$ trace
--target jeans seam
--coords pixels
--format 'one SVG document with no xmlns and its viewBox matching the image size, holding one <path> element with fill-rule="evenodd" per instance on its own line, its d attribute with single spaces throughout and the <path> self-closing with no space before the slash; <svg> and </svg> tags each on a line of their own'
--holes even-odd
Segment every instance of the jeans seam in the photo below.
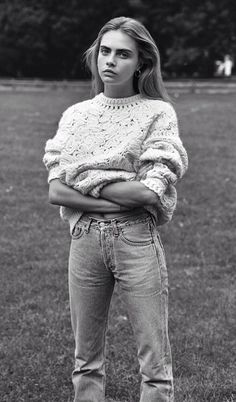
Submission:
<svg viewBox="0 0 236 402">
<path fill-rule="evenodd" d="M 165 293 L 167 290 L 165 285 L 165 281 L 163 277 L 163 265 L 167 263 L 165 261 L 165 257 L 164 252 L 163 255 L 164 259 L 164 263 L 162 260 L 160 256 L 158 251 L 158 247 L 162 248 L 162 253 L 163 251 L 163 247 L 160 240 L 159 234 L 157 233 L 155 238 L 154 228 L 150 223 L 150 227 L 153 238 L 153 247 L 154 247 L 160 269 L 160 277 L 161 283 L 160 298 L 161 308 L 162 330 L 162 349 L 161 354 L 164 361 L 166 357 L 168 353 L 167 352 L 167 343 L 168 333 L 166 333 L 166 329 L 165 326 L 168 319 L 166 312 L 168 301 L 167 295 Z M 158 245 L 157 243 L 158 240 Z M 164 362 L 162 363 L 165 364 Z"/>
<path fill-rule="evenodd" d="M 106 378 L 106 374 L 105 359 L 106 355 L 105 351 L 106 347 L 106 336 L 108 324 L 108 317 L 110 305 L 110 302 L 106 310 L 106 318 L 104 330 L 103 339 L 103 357 L 104 373 L 103 384 L 103 388 L 104 402 L 105 402 L 105 394 Z"/>
<path fill-rule="evenodd" d="M 166 261 L 165 254 L 160 237 L 159 233 L 157 232 L 155 237 L 154 229 L 152 225 L 150 225 L 150 229 L 152 234 L 153 241 L 153 245 L 158 261 L 160 269 L 161 285 L 161 290 L 162 292 L 166 290 L 168 287 L 168 275 L 167 278 L 167 286 L 165 286 L 165 279 L 163 273 L 163 269 L 164 267 L 166 271 Z M 163 257 L 164 261 L 162 261 L 162 259 L 159 254 L 158 249 L 159 246 L 163 254 Z"/>
</svg>

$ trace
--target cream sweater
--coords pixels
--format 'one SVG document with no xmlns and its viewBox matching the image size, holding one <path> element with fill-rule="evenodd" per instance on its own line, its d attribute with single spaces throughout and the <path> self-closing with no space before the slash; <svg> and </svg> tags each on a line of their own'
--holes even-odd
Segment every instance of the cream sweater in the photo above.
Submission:
<svg viewBox="0 0 236 402">
<path fill-rule="evenodd" d="M 64 183 L 85 195 L 88 194 L 97 198 L 103 186 L 112 182 L 138 180 L 157 194 L 158 201 L 156 206 L 144 206 L 154 217 L 159 225 L 167 222 L 171 219 L 176 206 L 177 196 L 175 186 L 176 181 L 182 177 L 188 167 L 188 158 L 178 133 L 178 124 L 175 111 L 170 104 L 161 100 L 147 99 L 138 94 L 130 97 L 113 99 L 101 93 L 92 99 L 80 102 L 70 107 L 63 113 L 55 136 L 47 141 L 43 161 L 49 172 L 48 181 L 58 178 Z M 62 219 L 69 221 L 71 231 L 82 215 L 81 211 L 61 206 L 60 211 Z"/>
</svg>

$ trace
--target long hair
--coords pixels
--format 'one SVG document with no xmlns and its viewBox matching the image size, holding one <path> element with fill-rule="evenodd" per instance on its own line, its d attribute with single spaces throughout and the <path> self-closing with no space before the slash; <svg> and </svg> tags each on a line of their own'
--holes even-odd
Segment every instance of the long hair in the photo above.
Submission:
<svg viewBox="0 0 236 402">
<path fill-rule="evenodd" d="M 160 56 L 159 51 L 154 40 L 147 29 L 146 29 L 142 23 L 132 18 L 124 17 L 118 17 L 113 19 L 112 19 L 105 24 L 100 31 L 96 39 L 91 46 L 85 53 L 85 61 L 92 74 L 92 87 L 94 95 L 98 94 L 104 90 L 104 85 L 98 72 L 97 61 L 101 39 L 106 32 L 113 30 L 120 30 L 131 37 L 137 43 L 139 55 L 140 66 L 140 73 L 139 77 L 134 76 L 133 81 L 134 89 L 145 97 L 153 99 L 160 99 L 167 101 L 171 101 L 164 86 L 161 73 L 160 62 Z"/>
</svg>

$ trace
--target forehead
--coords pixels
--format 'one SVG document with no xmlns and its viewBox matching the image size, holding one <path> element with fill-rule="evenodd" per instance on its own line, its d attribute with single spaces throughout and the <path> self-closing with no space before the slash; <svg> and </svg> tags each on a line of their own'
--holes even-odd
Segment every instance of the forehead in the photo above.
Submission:
<svg viewBox="0 0 236 402">
<path fill-rule="evenodd" d="M 133 51 L 137 51 L 137 45 L 135 40 L 125 33 L 120 30 L 113 30 L 106 32 L 102 37 L 100 45 L 101 46 L 105 46 L 114 49 L 129 49 Z"/>
</svg>

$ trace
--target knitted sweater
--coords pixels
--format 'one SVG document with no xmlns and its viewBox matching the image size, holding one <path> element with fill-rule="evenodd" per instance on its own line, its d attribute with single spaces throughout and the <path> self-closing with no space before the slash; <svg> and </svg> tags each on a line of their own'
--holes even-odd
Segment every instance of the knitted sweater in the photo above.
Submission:
<svg viewBox="0 0 236 402">
<path fill-rule="evenodd" d="M 47 141 L 43 161 L 49 171 L 48 182 L 56 178 L 85 195 L 89 195 L 98 198 L 101 190 L 106 184 L 113 182 L 138 180 L 157 194 L 157 205 L 151 205 L 144 206 L 154 217 L 159 225 L 167 222 L 171 219 L 176 206 L 177 198 L 175 186 L 176 181 L 184 175 L 188 165 L 188 158 L 178 132 L 178 124 L 175 111 L 169 103 L 159 100 L 145 98 L 139 94 L 130 97 L 113 99 L 101 93 L 92 99 L 81 102 L 71 106 L 63 113 L 55 136 Z M 60 211 L 62 219 L 69 222 L 71 231 L 76 223 L 81 217 L 84 212 L 66 207 L 61 207 Z"/>
</svg>

